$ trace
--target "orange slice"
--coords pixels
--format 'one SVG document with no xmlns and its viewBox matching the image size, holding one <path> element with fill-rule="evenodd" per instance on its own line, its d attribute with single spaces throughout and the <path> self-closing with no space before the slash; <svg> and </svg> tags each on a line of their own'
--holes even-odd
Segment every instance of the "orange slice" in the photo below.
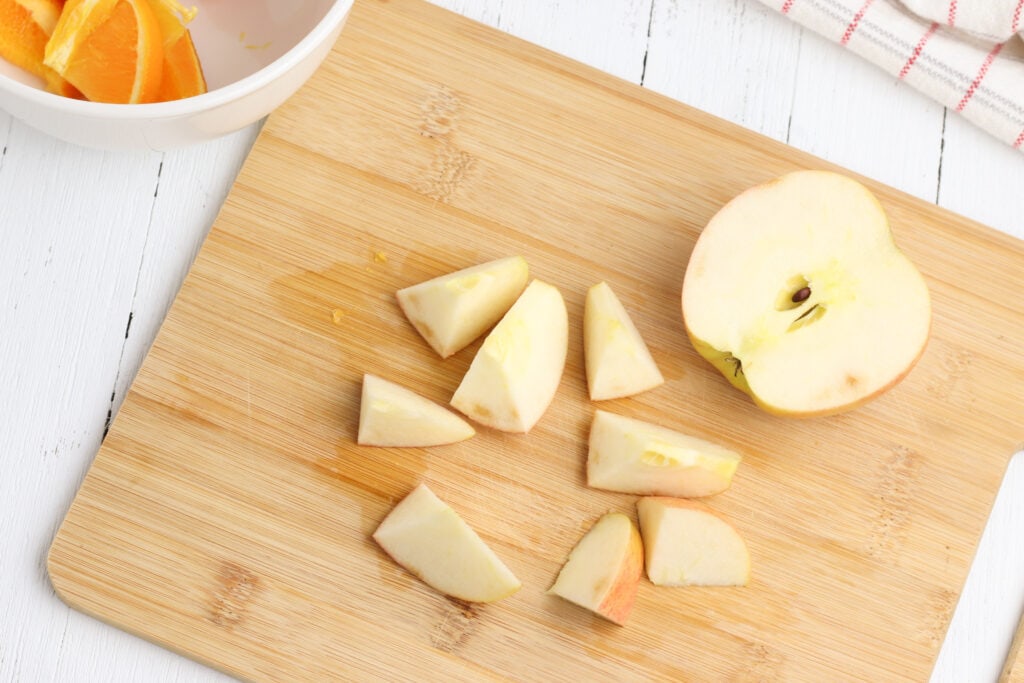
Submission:
<svg viewBox="0 0 1024 683">
<path fill-rule="evenodd" d="M 141 103 L 155 101 L 160 89 L 163 73 L 163 50 L 160 24 L 147 0 L 68 0 L 45 51 L 44 63 L 76 87 L 90 100 L 111 103 Z"/>
<path fill-rule="evenodd" d="M 186 26 L 195 16 L 198 10 L 194 7 L 187 8 L 175 0 L 150 0 L 150 5 L 160 24 L 163 37 L 165 50 L 178 42 L 186 30 Z"/>
<path fill-rule="evenodd" d="M 167 101 L 195 96 L 207 92 L 207 87 L 200 62 L 189 31 L 185 30 L 175 43 L 165 48 L 164 57 L 163 77 L 160 90 L 157 96 L 157 101 Z"/>
<path fill-rule="evenodd" d="M 49 91 L 70 96 L 81 96 L 73 87 L 43 63 L 46 43 L 58 22 L 64 0 L 0 0 L 0 55 L 12 64 L 43 79 Z"/>
<path fill-rule="evenodd" d="M 160 25 L 163 37 L 164 55 L 164 66 L 161 89 L 157 96 L 157 101 L 167 101 L 189 97 L 205 93 L 207 88 L 200 62 L 191 35 L 186 26 L 194 17 L 197 11 L 194 7 L 188 9 L 175 0 L 148 0 Z"/>
</svg>

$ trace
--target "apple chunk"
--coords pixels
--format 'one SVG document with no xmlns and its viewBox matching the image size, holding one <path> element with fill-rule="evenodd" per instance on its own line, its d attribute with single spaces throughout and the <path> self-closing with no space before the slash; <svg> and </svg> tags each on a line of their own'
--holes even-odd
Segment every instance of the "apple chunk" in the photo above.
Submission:
<svg viewBox="0 0 1024 683">
<path fill-rule="evenodd" d="M 645 553 L 646 572 L 651 583 L 662 586 L 730 586 L 747 585 L 750 577 L 750 556 L 745 542 L 734 527 L 706 506 L 696 501 L 659 497 L 646 497 L 636 503 Z"/>
<path fill-rule="evenodd" d="M 568 318 L 564 301 L 558 289 L 549 284 L 534 279 L 483 342 L 450 402 L 452 406 L 479 423 L 503 431 L 526 433 L 533 427 L 547 409 L 557 390 L 564 368 L 568 343 Z"/>
<path fill-rule="evenodd" d="M 643 569 L 643 550 L 640 536 L 632 521 L 623 513 L 608 513 L 599 519 L 574 547 L 549 592 L 587 609 L 617 624 L 624 624 L 633 607 Z"/>
<path fill-rule="evenodd" d="M 587 290 L 584 312 L 584 341 L 586 374 L 591 401 L 619 398 L 637 394 L 663 384 L 664 379 L 640 334 L 629 315 L 609 285 L 603 281 Z"/>
<path fill-rule="evenodd" d="M 686 329 L 697 351 L 766 412 L 800 417 L 831 414 L 854 408 L 890 389 L 909 372 L 925 348 L 930 331 L 931 309 L 928 289 L 922 275 L 896 245 L 883 207 L 869 190 L 851 178 L 828 171 L 798 171 L 747 190 L 722 207 L 702 231 L 689 260 L 682 290 L 682 311 Z"/>
<path fill-rule="evenodd" d="M 597 409 L 592 422 L 589 438 L 587 469 L 588 486 L 634 494 L 691 497 L 711 496 L 727 489 L 741 460 L 740 455 L 719 445 L 660 426 Z"/>
<path fill-rule="evenodd" d="M 403 312 L 419 333 L 442 358 L 447 358 L 472 342 L 502 317 L 526 286 L 529 273 L 528 265 L 522 257 L 514 256 L 488 262 L 451 273 L 399 290 L 396 297 Z"/>
<path fill-rule="evenodd" d="M 511 595 L 521 587 L 521 583 L 474 531 L 424 484 L 420 484 L 389 513 L 373 534 L 374 540 L 399 564 L 433 588 L 449 596 L 472 602 L 492 602 Z"/>
<path fill-rule="evenodd" d="M 370 446 L 425 447 L 455 443 L 471 437 L 476 433 L 472 426 L 456 414 L 402 386 L 367 373 L 363 379 L 357 444 Z"/>
</svg>

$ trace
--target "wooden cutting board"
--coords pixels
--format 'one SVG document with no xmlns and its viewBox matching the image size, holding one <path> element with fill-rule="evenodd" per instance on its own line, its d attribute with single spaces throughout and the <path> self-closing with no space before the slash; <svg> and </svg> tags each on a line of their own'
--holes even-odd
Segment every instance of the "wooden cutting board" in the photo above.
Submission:
<svg viewBox="0 0 1024 683">
<path fill-rule="evenodd" d="M 48 568 L 59 595 L 76 608 L 242 678 L 285 681 L 446 679 L 451 680 L 924 680 L 930 671 L 1009 456 L 1024 443 L 1024 244 L 870 181 L 891 216 L 898 241 L 926 275 L 934 298 L 934 333 L 922 361 L 899 387 L 860 410 L 832 418 L 796 421 L 764 415 L 697 356 L 682 332 L 679 287 L 693 242 L 710 215 L 742 189 L 790 170 L 827 163 L 417 0 L 359 1 L 336 49 L 312 81 L 267 123 L 53 544 Z M 580 328 L 584 290 L 607 280 L 629 308 L 668 380 L 662 388 L 602 407 L 712 438 L 746 456 L 731 490 L 708 501 L 741 529 L 753 553 L 754 579 L 746 589 L 658 589 L 644 581 L 629 625 L 619 628 L 545 593 L 576 540 L 607 509 L 632 513 L 636 497 L 587 489 L 583 473 L 591 403 L 586 399 Z M 375 372 L 445 403 L 459 382 L 478 345 L 442 362 L 416 334 L 395 305 L 395 289 L 468 265 L 518 252 L 537 276 L 562 288 L 572 320 L 568 368 L 549 412 L 528 436 L 482 430 L 468 442 L 435 449 L 373 449 L 354 445 L 361 375 Z M 499 603 L 476 607 L 443 598 L 391 562 L 369 537 L 391 506 L 420 482 L 426 482 L 476 529 L 523 581 L 522 591 Z"/>
<path fill-rule="evenodd" d="M 1004 668 L 998 683 L 1024 683 L 1024 615 L 1022 615 L 1008 653 Z"/>
</svg>

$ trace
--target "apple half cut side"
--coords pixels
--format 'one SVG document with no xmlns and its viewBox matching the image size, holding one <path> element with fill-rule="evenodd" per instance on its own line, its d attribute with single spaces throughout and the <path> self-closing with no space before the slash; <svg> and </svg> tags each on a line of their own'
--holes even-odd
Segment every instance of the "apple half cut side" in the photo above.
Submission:
<svg viewBox="0 0 1024 683">
<path fill-rule="evenodd" d="M 924 351 L 930 333 L 931 305 L 925 278 L 895 244 L 886 214 L 875 196 L 859 182 L 833 171 L 797 171 L 745 191 L 722 207 L 701 232 L 687 266 L 682 291 L 682 312 L 686 330 L 696 350 L 764 410 L 774 414 L 802 417 L 832 414 L 855 408 L 896 385 L 910 370 Z"/>
<path fill-rule="evenodd" d="M 367 373 L 363 379 L 357 440 L 358 445 L 392 447 L 426 447 L 450 444 L 470 438 L 476 433 L 473 427 L 459 416 L 440 405 L 400 385 Z"/>
<path fill-rule="evenodd" d="M 647 346 L 625 308 L 607 283 L 601 282 L 591 287 L 587 293 L 584 310 L 584 337 L 585 367 L 590 399 L 595 401 L 619 398 L 635 395 L 663 384 L 664 379 Z"/>
<path fill-rule="evenodd" d="M 608 513 L 601 517 L 580 540 L 573 549 L 549 592 L 587 609 L 616 624 L 623 625 L 632 611 L 643 570 L 643 549 L 640 535 L 630 518 L 621 513 Z"/>
<path fill-rule="evenodd" d="M 457 271 L 399 290 L 395 295 L 404 314 L 418 332 L 442 358 L 447 358 L 471 343 L 501 318 L 522 292 L 528 281 L 529 267 L 520 255 L 492 261 Z"/>
<path fill-rule="evenodd" d="M 728 489 L 741 460 L 740 454 L 714 443 L 651 423 L 618 415 L 602 410 L 595 410 L 589 436 L 587 467 L 587 485 L 596 488 L 632 494 L 689 497 L 711 496 Z"/>
<path fill-rule="evenodd" d="M 520 589 L 521 583 L 483 540 L 446 504 L 442 501 L 424 484 L 420 484 L 397 505 L 392 510 L 374 532 L 373 538 L 397 563 L 441 593 L 470 602 L 492 602 L 507 597 Z"/>
<path fill-rule="evenodd" d="M 666 497 L 644 497 L 637 502 L 638 517 L 644 546 L 646 571 L 650 582 L 660 586 L 741 586 L 750 583 L 751 563 L 748 548 L 735 527 L 700 502 Z"/>
<path fill-rule="evenodd" d="M 485 339 L 450 402 L 453 407 L 480 424 L 502 431 L 526 433 L 537 423 L 550 404 L 558 388 L 564 368 L 568 344 L 568 315 L 562 295 L 556 287 L 534 279 Z"/>
</svg>

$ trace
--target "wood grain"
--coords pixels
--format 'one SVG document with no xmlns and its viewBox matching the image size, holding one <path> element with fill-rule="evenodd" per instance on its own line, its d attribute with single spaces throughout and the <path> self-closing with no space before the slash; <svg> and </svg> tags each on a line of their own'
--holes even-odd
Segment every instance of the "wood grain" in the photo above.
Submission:
<svg viewBox="0 0 1024 683">
<path fill-rule="evenodd" d="M 763 415 L 696 356 L 682 331 L 677 298 L 685 264 L 699 229 L 721 204 L 748 186 L 795 168 L 829 166 L 813 157 L 415 0 L 358 3 L 338 47 L 315 78 L 272 118 L 260 136 L 50 550 L 49 575 L 62 598 L 77 608 L 243 678 L 262 680 L 390 680 L 443 672 L 450 679 L 590 680 L 629 676 L 669 680 L 922 680 L 930 670 L 1008 458 L 1024 440 L 1024 364 L 1015 350 L 1024 326 L 1022 303 L 985 285 L 996 281 L 1013 293 L 1024 287 L 1024 245 L 874 182 L 903 248 L 927 275 L 936 307 L 932 342 L 918 367 L 892 392 L 857 412 L 824 420 L 788 421 Z M 629 626 L 617 628 L 545 593 L 578 536 L 608 508 L 631 512 L 636 498 L 587 489 L 583 484 L 585 436 L 593 406 L 585 399 L 580 328 L 583 293 L 604 278 L 632 311 L 668 381 L 662 388 L 608 408 L 715 439 L 747 456 L 732 490 L 709 501 L 745 533 L 755 561 L 754 582 L 746 589 L 666 591 L 644 584 Z M 559 395 L 529 436 L 487 432 L 459 445 L 429 450 L 365 449 L 354 446 L 360 376 L 371 371 L 446 402 L 472 358 L 475 346 L 441 362 L 402 318 L 392 295 L 397 288 L 443 272 L 513 252 L 525 256 L 535 275 L 560 286 L 570 307 L 573 348 Z M 444 599 L 392 564 L 368 537 L 393 503 L 424 480 L 484 537 L 524 582 L 523 591 L 501 603 L 471 608 Z"/>
<path fill-rule="evenodd" d="M 1015 636 L 1010 646 L 1005 665 L 998 683 L 1024 683 L 1024 614 L 1022 614 L 1020 622 L 1018 625 Z"/>
</svg>

